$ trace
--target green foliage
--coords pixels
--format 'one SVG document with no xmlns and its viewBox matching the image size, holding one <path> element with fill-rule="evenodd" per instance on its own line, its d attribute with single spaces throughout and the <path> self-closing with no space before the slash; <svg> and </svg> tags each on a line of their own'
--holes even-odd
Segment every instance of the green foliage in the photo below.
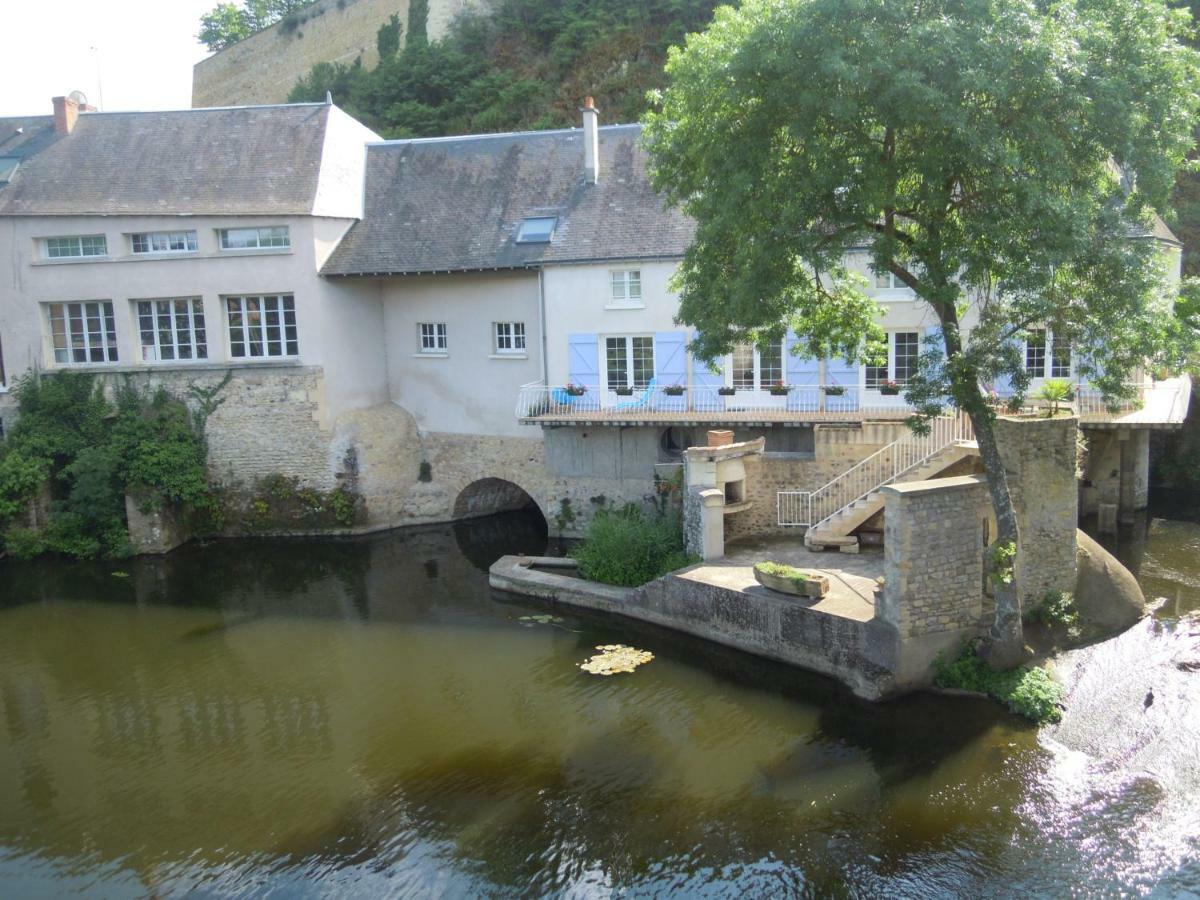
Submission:
<svg viewBox="0 0 1200 900">
<path fill-rule="evenodd" d="M 264 477 L 256 485 L 253 493 L 240 510 L 231 510 L 226 513 L 233 519 L 232 526 L 248 532 L 270 532 L 300 529 L 322 529 L 338 527 L 351 527 L 359 521 L 362 508 L 360 498 L 344 486 L 339 486 L 328 492 L 302 486 L 297 478 L 276 473 Z"/>
<path fill-rule="evenodd" d="M 881 0 L 747 0 L 739 8 L 721 7 L 711 27 L 669 56 L 669 87 L 647 123 L 654 182 L 697 221 L 696 237 L 679 270 L 680 318 L 702 334 L 694 348 L 704 359 L 718 356 L 740 341 L 778 338 L 789 324 L 801 338 L 803 352 L 817 356 L 860 355 L 878 334 L 878 310 L 843 264 L 847 251 L 866 246 L 872 271 L 893 274 L 931 308 L 941 326 L 906 393 L 926 417 L 940 411 L 945 397 L 988 420 L 979 386 L 1007 375 L 1019 395 L 1029 383 L 1015 340 L 1031 325 L 1048 324 L 1083 354 L 1082 371 L 1110 397 L 1122 397 L 1134 368 L 1164 350 L 1170 330 L 1169 289 L 1154 243 L 1129 237 L 1152 228 L 1151 212 L 1165 212 L 1175 174 L 1190 147 L 1200 93 L 1200 61 L 1187 44 L 1188 17 L 1155 0 L 1032 4 L 1019 0 L 971 4 L 942 0 L 914 5 Z M 980 322 L 966 336 L 959 320 L 967 298 L 975 302 Z"/>
<path fill-rule="evenodd" d="M 285 18 L 290 25 L 285 31 L 292 31 L 305 20 L 292 14 L 306 5 L 312 0 L 244 0 L 240 5 L 230 2 L 222 2 L 200 17 L 200 31 L 196 38 L 211 51 L 221 50 Z"/>
<path fill-rule="evenodd" d="M 989 576 L 995 584 L 1012 585 L 1014 577 L 1014 567 L 1017 550 L 1016 544 L 1011 542 L 998 542 L 991 548 Z"/>
<path fill-rule="evenodd" d="M 399 51 L 403 27 L 399 20 L 399 16 L 394 14 L 390 17 L 389 21 L 378 29 L 376 38 L 377 50 L 380 60 L 390 59 Z"/>
<path fill-rule="evenodd" d="M 17 526 L 12 526 L 3 534 L 3 547 L 7 555 L 15 559 L 24 560 L 31 559 L 46 551 L 45 541 L 41 533 L 34 529 Z"/>
<path fill-rule="evenodd" d="M 1047 379 L 1034 397 L 1048 403 L 1049 407 L 1047 413 L 1048 417 L 1054 417 L 1059 412 L 1059 404 L 1069 402 L 1075 397 L 1070 381 L 1058 379 Z"/>
<path fill-rule="evenodd" d="M 578 108 L 584 95 L 596 95 L 608 122 L 637 121 L 647 109 L 647 91 L 662 86 L 667 48 L 709 20 L 717 0 L 669 0 L 650 4 L 633 0 L 500 0 L 488 14 L 460 16 L 442 41 L 429 42 L 425 34 L 426 0 L 411 4 L 405 47 L 390 55 L 382 54 L 378 67 L 367 72 L 359 65 L 318 64 L 291 90 L 289 101 L 322 101 L 329 90 L 339 105 L 388 137 L 423 136 L 577 126 Z"/>
<path fill-rule="evenodd" d="M 554 514 L 554 518 L 556 530 L 560 535 L 574 525 L 577 518 L 570 498 L 560 498 L 558 511 Z"/>
<path fill-rule="evenodd" d="M 148 397 L 127 386 L 118 391 L 115 405 L 107 402 L 93 376 L 84 373 L 62 372 L 50 377 L 29 376 L 16 386 L 20 415 L 10 437 L 0 451 L 0 527 L 9 526 L 45 483 L 51 488 L 50 519 L 43 533 L 34 538 L 24 529 L 7 527 L 4 544 L 14 556 L 53 551 L 81 558 L 126 556 L 131 552 L 125 518 L 125 494 L 139 495 L 146 511 L 169 505 L 185 513 L 210 510 L 215 506 L 206 475 L 204 443 L 185 406 L 162 390 Z"/>
<path fill-rule="evenodd" d="M 1027 613 L 1027 619 L 1032 622 L 1038 622 L 1051 628 L 1065 630 L 1069 636 L 1076 637 L 1079 633 L 1079 616 L 1072 593 L 1060 591 L 1051 591 L 1046 594 L 1041 603 Z"/>
<path fill-rule="evenodd" d="M 1064 695 L 1063 687 L 1052 680 L 1044 669 L 1023 667 L 1004 672 L 993 671 L 979 655 L 977 645 L 968 643 L 956 658 L 950 659 L 940 655 L 934 664 L 935 684 L 939 687 L 974 691 L 985 694 L 1007 706 L 1009 710 L 1038 724 L 1054 723 L 1061 720 L 1061 705 Z"/>
<path fill-rule="evenodd" d="M 622 586 L 639 586 L 696 561 L 685 552 L 681 522 L 677 516 L 647 516 L 642 510 L 631 504 L 620 510 L 599 509 L 590 522 L 584 542 L 572 551 L 572 555 L 578 562 L 581 576 L 593 581 Z"/>
</svg>

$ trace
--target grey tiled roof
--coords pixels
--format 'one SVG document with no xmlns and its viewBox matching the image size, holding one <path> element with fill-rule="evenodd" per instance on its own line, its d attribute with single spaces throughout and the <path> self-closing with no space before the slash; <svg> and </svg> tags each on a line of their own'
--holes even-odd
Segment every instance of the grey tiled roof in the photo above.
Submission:
<svg viewBox="0 0 1200 900">
<path fill-rule="evenodd" d="M 355 225 L 324 266 L 322 274 L 339 276 L 512 268 L 579 260 L 670 258 L 681 256 L 692 236 L 693 225 L 679 210 L 667 209 L 648 183 L 645 153 L 638 145 L 640 125 L 606 126 L 599 130 L 601 166 L 598 184 L 586 183 L 583 171 L 583 131 L 574 130 L 390 142 L 368 146 L 364 220 Z M 550 244 L 517 244 L 515 238 L 522 217 L 541 214 L 559 217 Z"/>
<path fill-rule="evenodd" d="M 22 159 L 17 172 L 13 176 L 14 181 L 28 160 L 54 142 L 56 137 L 53 116 L 24 116 L 22 117 L 0 117 L 0 157 Z M 8 182 L 0 181 L 0 189 L 7 188 Z"/>
<path fill-rule="evenodd" d="M 329 106 L 322 104 L 121 113 L 81 113 L 71 134 L 55 140 L 21 165 L 17 178 L 0 192 L 0 215 L 149 214 L 237 215 L 302 214 L 312 210 L 316 193 Z"/>
</svg>

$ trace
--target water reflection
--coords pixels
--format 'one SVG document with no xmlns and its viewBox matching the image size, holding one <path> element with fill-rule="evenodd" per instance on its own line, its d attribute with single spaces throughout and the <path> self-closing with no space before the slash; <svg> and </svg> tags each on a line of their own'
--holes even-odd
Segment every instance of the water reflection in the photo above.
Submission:
<svg viewBox="0 0 1200 900">
<path fill-rule="evenodd" d="M 984 703 L 918 697 L 879 707 L 856 701 L 831 682 L 655 629 L 568 615 L 557 626 L 524 624 L 518 617 L 542 611 L 490 594 L 480 566 L 508 550 L 540 551 L 538 524 L 509 516 L 471 526 L 420 530 L 349 542 L 258 542 L 191 548 L 162 560 L 107 566 L 7 566 L 0 636 L 0 896 L 32 896 L 82 890 L 106 896 L 179 895 L 511 895 L 608 893 L 744 896 L 774 894 L 1002 895 L 1101 878 L 1112 889 L 1152 884 L 1158 870 L 1112 871 L 1096 861 L 1119 840 L 1100 823 L 1072 833 L 1052 795 L 1061 755 L 1039 743 L 1035 732 Z M 576 668 L 595 644 L 614 640 L 647 648 L 656 660 L 629 677 L 595 678 Z M 1153 797 L 1139 784 L 1104 801 L 1114 816 L 1136 797 L 1140 822 L 1152 821 Z M 1093 842 L 1086 852 L 1057 839 L 1067 833 Z"/>
</svg>

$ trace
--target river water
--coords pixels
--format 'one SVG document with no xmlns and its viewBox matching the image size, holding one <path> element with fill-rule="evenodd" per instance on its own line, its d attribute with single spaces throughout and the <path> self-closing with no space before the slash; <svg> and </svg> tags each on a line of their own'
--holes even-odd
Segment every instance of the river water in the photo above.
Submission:
<svg viewBox="0 0 1200 900">
<path fill-rule="evenodd" d="M 689 896 L 1175 896 L 1200 892 L 1199 761 L 1200 674 L 1179 666 L 1200 654 L 1186 611 L 1200 606 L 1200 526 L 1153 521 L 1146 541 L 1132 541 L 1149 594 L 1172 599 L 1153 621 L 1063 661 L 1073 706 L 1061 728 L 1039 732 L 985 702 L 918 696 L 879 706 L 858 702 L 831 682 L 636 625 L 576 618 L 536 622 L 545 609 L 500 599 L 487 588 L 485 566 L 502 552 L 540 552 L 545 538 L 519 513 L 466 525 L 401 532 L 355 541 L 252 541 L 183 548 L 165 559 L 91 565 L 0 563 L 0 897 L 93 896 Z M 652 651 L 656 659 L 631 674 L 597 678 L 578 669 L 598 645 L 614 641 Z"/>
</svg>

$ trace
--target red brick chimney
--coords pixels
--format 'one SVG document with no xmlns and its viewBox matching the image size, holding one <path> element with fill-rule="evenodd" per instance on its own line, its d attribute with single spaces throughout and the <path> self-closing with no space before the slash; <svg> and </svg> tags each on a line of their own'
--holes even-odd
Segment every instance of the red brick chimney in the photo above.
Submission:
<svg viewBox="0 0 1200 900">
<path fill-rule="evenodd" d="M 79 105 L 73 98 L 66 96 L 52 97 L 54 113 L 55 132 L 59 135 L 69 135 L 75 126 L 79 111 Z"/>
</svg>

